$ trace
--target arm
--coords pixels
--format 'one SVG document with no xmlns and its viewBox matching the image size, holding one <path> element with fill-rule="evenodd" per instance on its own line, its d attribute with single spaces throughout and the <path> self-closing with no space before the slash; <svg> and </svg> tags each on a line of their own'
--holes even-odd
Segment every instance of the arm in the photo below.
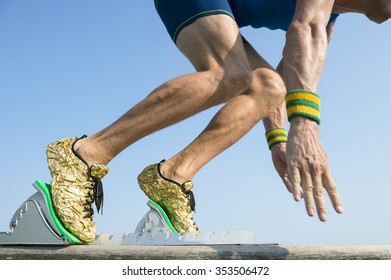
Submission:
<svg viewBox="0 0 391 280">
<path fill-rule="evenodd" d="M 286 157 L 286 143 L 279 143 L 274 145 L 271 149 L 271 155 L 273 164 L 278 174 L 279 175 L 288 191 L 291 193 L 293 192 L 289 179 Z M 285 106 L 285 102 L 283 102 L 265 118 L 263 119 L 263 123 L 266 131 L 272 128 L 285 128 L 286 110 Z M 282 60 L 276 69 L 278 74 L 282 77 L 283 76 L 282 65 Z"/>
<path fill-rule="evenodd" d="M 285 106 L 285 102 L 283 102 L 273 111 L 266 117 L 263 119 L 263 123 L 266 131 L 267 129 L 278 127 L 285 127 L 286 111 Z M 276 70 L 278 74 L 283 78 L 282 61 L 280 61 L 279 65 L 278 65 Z"/>
<path fill-rule="evenodd" d="M 289 180 L 289 174 L 287 166 L 286 155 L 286 143 L 279 143 L 274 145 L 271 149 L 272 162 L 278 174 L 282 180 L 288 191 L 291 193 L 293 192 L 292 187 Z M 283 102 L 273 111 L 265 118 L 263 119 L 263 123 L 266 131 L 272 128 L 284 128 L 285 126 L 286 113 L 285 102 Z M 329 44 L 330 42 L 332 33 L 335 22 L 334 21 L 328 24 L 326 29 L 327 33 L 327 40 Z M 278 74 L 283 78 L 282 61 L 281 61 L 276 69 Z M 300 195 L 301 199 L 303 197 L 302 192 Z"/>
<path fill-rule="evenodd" d="M 295 15 L 286 36 L 286 43 L 283 55 L 283 74 L 288 93 L 293 90 L 302 89 L 316 92 L 326 57 L 328 40 L 326 27 L 329 19 L 334 1 L 308 0 L 298 0 Z M 291 122 L 287 145 L 287 161 L 294 198 L 298 201 L 300 197 L 300 186 L 302 187 L 308 215 L 313 216 L 315 212 L 314 201 L 320 221 L 327 221 L 327 214 L 323 196 L 323 188 L 327 191 L 335 210 L 339 213 L 343 212 L 337 189 L 330 172 L 326 152 L 320 140 L 317 123 L 310 119 L 302 117 L 295 117 Z"/>
<path fill-rule="evenodd" d="M 298 0 L 295 15 L 291 26 L 286 35 L 286 44 L 284 50 L 284 55 L 280 69 L 282 68 L 282 76 L 286 84 L 288 91 L 299 89 L 303 89 L 316 92 L 322 71 L 327 51 L 327 47 L 332 31 L 332 24 L 327 26 L 331 11 L 333 1 Z M 327 218 L 326 210 L 323 198 L 323 188 L 327 190 L 335 209 L 339 214 L 343 211 L 336 187 L 331 176 L 328 164 L 326 152 L 320 140 L 318 132 L 318 124 L 312 120 L 301 117 L 296 117 L 291 122 L 286 151 L 287 164 L 290 176 L 291 187 L 295 200 L 299 200 L 302 196 L 300 186 L 303 190 L 307 212 L 311 217 L 315 214 L 313 202 L 315 202 L 319 218 L 324 222 Z M 273 119 L 286 119 L 281 117 L 276 118 L 275 114 L 283 116 L 281 109 L 274 112 L 264 121 L 265 127 L 272 125 Z"/>
<path fill-rule="evenodd" d="M 296 6 L 296 11 L 291 25 L 286 34 L 286 43 L 283 54 L 283 76 L 288 91 L 299 89 L 304 89 L 316 92 L 322 71 L 326 56 L 328 43 L 326 27 L 329 19 L 334 1 L 316 0 L 298 0 Z"/>
<path fill-rule="evenodd" d="M 285 107 L 285 103 L 283 102 L 273 111 L 265 118 L 264 117 L 263 122 L 265 129 L 266 130 L 276 127 L 285 127 L 286 111 Z M 330 43 L 334 25 L 335 25 L 335 21 L 334 21 L 329 24 L 326 26 L 327 40 L 328 44 Z M 277 73 L 283 78 L 283 60 L 281 60 L 276 69 Z"/>
</svg>

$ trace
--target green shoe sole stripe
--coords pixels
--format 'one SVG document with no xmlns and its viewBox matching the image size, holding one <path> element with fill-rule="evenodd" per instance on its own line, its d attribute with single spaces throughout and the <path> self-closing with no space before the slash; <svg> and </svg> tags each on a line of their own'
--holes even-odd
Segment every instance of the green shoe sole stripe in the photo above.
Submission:
<svg viewBox="0 0 391 280">
<path fill-rule="evenodd" d="M 178 232 L 174 227 L 165 211 L 164 210 L 161 206 L 152 200 L 150 198 L 149 202 L 155 209 L 159 211 L 160 215 L 161 214 L 165 221 L 168 226 L 173 233 Z"/>
<path fill-rule="evenodd" d="M 71 243 L 81 244 L 85 244 L 87 243 L 80 241 L 77 237 L 72 234 L 65 228 L 55 212 L 54 209 L 51 196 L 51 187 L 50 185 L 45 183 L 38 180 L 37 181 L 36 179 L 35 184 L 41 190 L 44 195 L 48 205 L 48 207 L 51 217 L 57 228 L 64 237 Z"/>
</svg>

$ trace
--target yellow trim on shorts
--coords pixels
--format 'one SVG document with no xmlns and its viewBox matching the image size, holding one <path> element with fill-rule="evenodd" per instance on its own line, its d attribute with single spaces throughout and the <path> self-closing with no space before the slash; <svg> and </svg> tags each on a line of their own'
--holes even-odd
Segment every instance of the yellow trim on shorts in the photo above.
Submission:
<svg viewBox="0 0 391 280">
<path fill-rule="evenodd" d="M 175 41 L 176 39 L 178 34 L 177 34 L 186 23 L 197 17 L 198 17 L 204 14 L 218 12 L 223 12 L 223 13 L 228 15 L 233 18 L 234 18 L 233 14 L 223 9 L 217 9 L 213 10 L 210 10 L 201 12 L 194 15 L 186 20 L 181 24 L 179 25 L 175 31 L 173 36 Z M 156 1 L 158 0 L 154 0 Z"/>
</svg>

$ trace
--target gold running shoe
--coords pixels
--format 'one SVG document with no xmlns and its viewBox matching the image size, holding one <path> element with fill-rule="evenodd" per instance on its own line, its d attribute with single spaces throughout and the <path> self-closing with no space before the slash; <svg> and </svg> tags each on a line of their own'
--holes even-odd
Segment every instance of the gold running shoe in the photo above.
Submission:
<svg viewBox="0 0 391 280">
<path fill-rule="evenodd" d="M 84 136 L 79 139 L 75 137 L 63 139 L 48 145 L 46 153 L 49 169 L 52 177 L 51 184 L 51 192 L 54 208 L 59 218 L 67 229 L 84 243 L 90 243 L 95 240 L 96 230 L 96 226 L 92 219 L 94 212 L 91 205 L 95 202 L 98 214 L 103 204 L 103 187 L 100 179 L 104 177 L 109 171 L 105 165 L 101 164 L 94 164 L 90 166 L 78 155 L 74 149 L 75 142 L 87 136 Z"/>
<path fill-rule="evenodd" d="M 161 163 L 151 165 L 145 168 L 138 177 L 138 182 L 140 187 L 149 198 L 161 206 L 168 216 L 175 229 L 182 234 L 189 232 L 193 232 L 197 235 L 199 234 L 199 230 L 194 221 L 191 212 L 195 210 L 195 203 L 194 196 L 191 190 L 193 183 L 188 181 L 181 185 L 178 183 L 165 178 L 164 178 L 160 172 L 160 165 L 165 161 L 159 162 Z"/>
</svg>

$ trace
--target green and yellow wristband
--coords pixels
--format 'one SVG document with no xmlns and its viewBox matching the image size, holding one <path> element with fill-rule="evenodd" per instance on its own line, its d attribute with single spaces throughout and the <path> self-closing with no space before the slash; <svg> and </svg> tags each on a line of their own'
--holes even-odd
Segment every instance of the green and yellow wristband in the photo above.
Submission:
<svg viewBox="0 0 391 280">
<path fill-rule="evenodd" d="M 295 90 L 287 93 L 285 97 L 286 106 L 288 118 L 289 121 L 298 116 L 305 117 L 315 121 L 320 125 L 320 98 L 317 94 L 310 91 L 304 90 Z"/>
<path fill-rule="evenodd" d="M 275 145 L 279 143 L 283 143 L 287 142 L 287 132 L 285 128 L 271 128 L 266 131 L 265 134 L 268 144 L 270 150 Z"/>
</svg>

